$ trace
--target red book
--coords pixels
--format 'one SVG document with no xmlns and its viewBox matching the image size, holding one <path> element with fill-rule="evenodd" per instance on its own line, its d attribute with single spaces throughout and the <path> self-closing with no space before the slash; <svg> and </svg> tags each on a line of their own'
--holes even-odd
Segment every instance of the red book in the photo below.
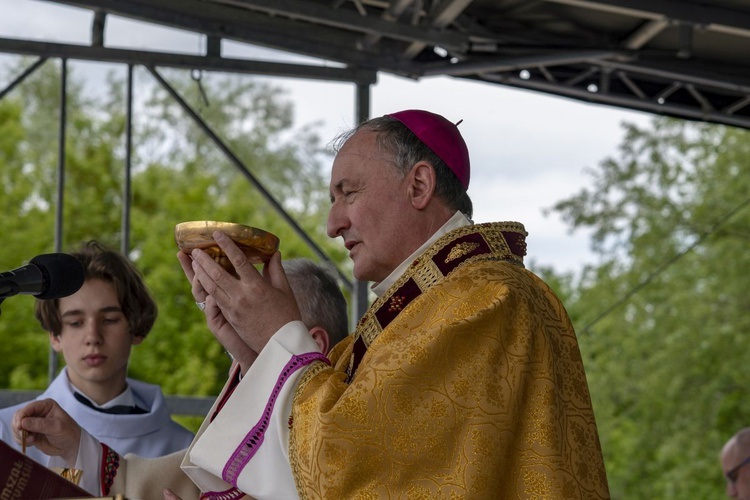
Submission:
<svg viewBox="0 0 750 500">
<path fill-rule="evenodd" d="M 7 443 L 0 441 L 0 499 L 16 500 L 33 499 L 37 500 L 71 498 L 95 498 L 91 494 L 39 463 L 8 445 Z"/>
</svg>

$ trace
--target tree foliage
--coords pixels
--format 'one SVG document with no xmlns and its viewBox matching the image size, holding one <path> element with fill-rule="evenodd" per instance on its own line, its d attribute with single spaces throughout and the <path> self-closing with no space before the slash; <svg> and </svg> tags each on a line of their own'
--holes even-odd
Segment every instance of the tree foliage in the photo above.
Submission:
<svg viewBox="0 0 750 500">
<path fill-rule="evenodd" d="M 727 127 L 657 118 L 646 128 L 628 124 L 618 154 L 591 170 L 592 186 L 553 206 L 572 228 L 591 228 L 598 261 L 573 278 L 544 268 L 538 271 L 561 295 L 576 326 L 586 366 L 613 498 L 716 498 L 724 488 L 717 456 L 726 438 L 750 423 L 750 405 L 745 388 L 750 373 L 743 336 L 750 330 L 750 307 L 745 278 L 750 272 L 750 138 L 747 131 Z M 163 385 L 166 394 L 215 395 L 224 381 L 228 360 L 206 327 L 175 257 L 173 226 L 181 221 L 203 219 L 236 221 L 268 229 L 281 237 L 283 257 L 312 256 L 312 252 L 218 147 L 146 71 L 136 72 L 138 93 L 135 108 L 130 254 L 157 299 L 161 311 L 151 335 L 131 356 L 131 376 Z M 187 72 L 168 72 L 164 77 L 190 103 L 237 157 L 336 262 L 346 261 L 343 250 L 325 238 L 326 191 L 321 164 L 322 147 L 313 127 L 293 129 L 293 109 L 280 88 L 245 78 L 205 76 L 200 81 L 208 100 Z M 59 68 L 49 63 L 0 102 L 0 206 L 6 215 L 0 222 L 4 241 L 0 269 L 12 269 L 33 255 L 54 251 L 58 177 Z M 125 142 L 124 79 L 112 77 L 102 95 L 92 95 L 73 74 L 68 86 L 62 248 L 68 250 L 93 237 L 117 249 L 121 244 Z M 2 302 L 0 320 L 0 387 L 39 390 L 47 385 L 48 340 L 32 316 L 33 298 L 23 296 Z"/>
<path fill-rule="evenodd" d="M 627 124 L 618 157 L 605 159 L 591 174 L 594 184 L 554 207 L 574 229 L 584 227 L 594 230 L 593 248 L 601 262 L 586 268 L 575 286 L 574 302 L 567 302 L 577 326 L 595 409 L 613 498 L 718 498 L 724 489 L 718 456 L 724 442 L 736 431 L 750 424 L 750 402 L 745 393 L 750 374 L 745 337 L 750 329 L 750 305 L 745 278 L 750 272 L 750 136 L 747 131 L 715 125 L 656 118 L 649 129 Z"/>
<path fill-rule="evenodd" d="M 159 317 L 147 340 L 132 351 L 130 376 L 162 385 L 166 394 L 211 395 L 220 391 L 230 362 L 205 325 L 177 259 L 173 231 L 176 223 L 191 220 L 233 221 L 267 229 L 280 237 L 283 258 L 318 257 L 226 155 L 146 71 L 136 71 L 134 105 L 129 256 L 143 275 L 159 306 Z M 238 159 L 300 225 L 340 266 L 345 259 L 345 251 L 325 236 L 327 173 L 321 168 L 325 152 L 312 124 L 297 130 L 293 126 L 293 107 L 281 88 L 248 78 L 213 76 L 201 78 L 202 91 L 188 72 L 170 71 L 162 76 L 189 103 Z M 58 125 L 60 109 L 60 68 L 48 62 L 0 102 L 0 205 L 5 216 L 0 222 L 4 243 L 0 258 L 1 269 L 13 269 L 34 255 L 55 251 L 55 225 L 58 184 Z M 62 250 L 69 252 L 88 239 L 96 239 L 118 250 L 122 242 L 126 142 L 125 78 L 110 75 L 106 90 L 97 95 L 86 88 L 71 70 L 67 90 Z M 34 297 L 22 296 L 3 301 L 0 319 L 0 387 L 16 389 L 43 389 L 48 382 L 48 339 L 32 316 Z"/>
</svg>

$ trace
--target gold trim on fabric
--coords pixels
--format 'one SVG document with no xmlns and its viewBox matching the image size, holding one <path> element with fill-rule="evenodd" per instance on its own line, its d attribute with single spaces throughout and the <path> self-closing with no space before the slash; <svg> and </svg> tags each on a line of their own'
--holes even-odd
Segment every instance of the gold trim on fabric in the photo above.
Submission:
<svg viewBox="0 0 750 500">
<path fill-rule="evenodd" d="M 460 244 L 459 244 L 452 248 L 445 260 L 446 264 L 463 256 L 473 251 L 479 247 L 479 243 L 465 242 Z"/>
<path fill-rule="evenodd" d="M 332 366 L 325 362 L 320 360 L 315 360 L 310 366 L 301 377 L 296 389 L 295 394 L 295 403 L 297 397 L 303 392 L 306 386 L 310 381 L 313 378 L 319 373 L 325 369 Z M 294 401 L 293 404 L 294 407 Z"/>
<path fill-rule="evenodd" d="M 375 313 L 384 307 L 391 307 L 394 295 L 411 278 L 423 292 L 446 278 L 432 259 L 435 255 L 461 237 L 472 234 L 480 234 L 490 247 L 490 253 L 471 257 L 459 264 L 458 268 L 475 261 L 492 259 L 509 261 L 523 267 L 523 257 L 513 254 L 502 232 L 515 232 L 527 237 L 524 226 L 517 222 L 500 222 L 469 225 L 456 229 L 442 236 L 411 264 L 393 285 L 371 305 L 359 321 L 354 333 L 354 342 L 361 336 L 366 346 L 371 345 L 383 329 L 376 317 Z M 459 258 L 476 249 L 476 243 L 463 242 L 450 251 L 446 263 Z M 351 375 L 354 368 L 354 352 L 347 371 Z M 397 298 L 393 305 L 399 304 Z"/>
<path fill-rule="evenodd" d="M 360 321 L 355 333 L 355 342 L 358 336 L 362 337 L 366 346 L 369 346 L 382 331 L 382 329 L 374 314 L 366 314 Z"/>
<path fill-rule="evenodd" d="M 290 430 L 289 450 L 290 458 L 290 464 L 295 482 L 295 484 L 300 500 L 306 500 L 306 493 L 297 480 L 300 476 L 299 466 L 300 462 L 300 457 L 294 433 L 290 431 L 293 426 L 293 412 L 288 423 Z M 298 399 L 309 382 L 317 375 L 324 370 L 331 367 L 328 363 L 319 360 L 313 362 L 301 377 L 299 382 L 293 399 L 292 408 L 298 407 Z"/>
<path fill-rule="evenodd" d="M 501 232 L 513 232 L 522 234 L 525 238 L 528 234 L 521 223 L 513 222 L 500 222 L 498 223 L 487 223 L 463 226 L 444 235 L 426 250 L 422 257 L 415 261 L 415 265 L 419 260 L 430 259 L 441 250 L 452 243 L 457 239 L 464 236 L 477 233 L 481 234 L 490 245 L 493 257 L 514 262 L 523 266 L 523 258 L 512 253 L 505 239 Z"/>
<path fill-rule="evenodd" d="M 441 280 L 444 276 L 432 259 L 426 259 L 422 266 L 415 268 L 415 272 L 412 276 L 415 282 L 423 292 Z"/>
</svg>

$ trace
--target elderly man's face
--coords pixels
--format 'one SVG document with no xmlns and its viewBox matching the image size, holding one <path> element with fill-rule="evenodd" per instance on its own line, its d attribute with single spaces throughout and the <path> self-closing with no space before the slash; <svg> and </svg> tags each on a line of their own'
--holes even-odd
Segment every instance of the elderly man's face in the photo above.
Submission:
<svg viewBox="0 0 750 500">
<path fill-rule="evenodd" d="M 362 130 L 350 138 L 338 153 L 332 167 L 330 190 L 332 204 L 328 219 L 327 232 L 330 237 L 342 237 L 354 265 L 354 276 L 359 280 L 379 282 L 386 278 L 398 265 L 416 249 L 410 236 L 411 215 L 413 211 L 408 198 L 406 180 L 401 178 L 395 165 L 377 148 L 375 132 Z"/>
<path fill-rule="evenodd" d="M 749 457 L 742 454 L 734 440 L 725 446 L 721 458 L 722 470 L 725 476 L 730 473 L 734 479 L 727 478 L 727 487 L 726 492 L 728 497 L 744 500 L 750 500 L 750 463 L 741 464 Z"/>
</svg>

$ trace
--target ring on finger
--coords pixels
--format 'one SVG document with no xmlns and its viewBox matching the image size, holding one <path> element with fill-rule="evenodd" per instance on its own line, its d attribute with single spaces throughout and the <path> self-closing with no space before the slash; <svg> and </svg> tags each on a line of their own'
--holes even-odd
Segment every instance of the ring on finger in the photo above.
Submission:
<svg viewBox="0 0 750 500">
<path fill-rule="evenodd" d="M 204 301 L 202 302 L 196 302 L 197 307 L 202 311 L 205 311 L 206 306 L 206 302 Z"/>
</svg>

